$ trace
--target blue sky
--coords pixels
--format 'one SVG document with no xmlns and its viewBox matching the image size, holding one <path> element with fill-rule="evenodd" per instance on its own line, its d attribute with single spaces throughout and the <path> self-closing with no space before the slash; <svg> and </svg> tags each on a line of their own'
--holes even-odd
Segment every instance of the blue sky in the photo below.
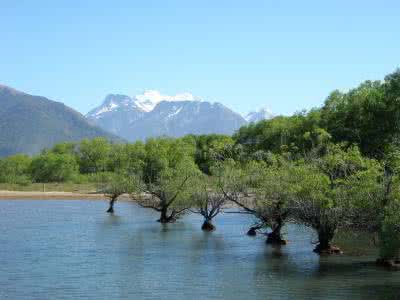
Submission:
<svg viewBox="0 0 400 300">
<path fill-rule="evenodd" d="M 335 89 L 346 90 L 367 79 L 380 79 L 400 66 L 400 1 L 337 0 L 333 1 L 236 1 L 232 0 L 172 1 L 165 0 L 153 1 L 31 1 L 0 0 L 0 83 L 31 93 L 61 101 L 83 113 L 99 104 L 108 93 L 140 94 L 144 89 L 158 89 L 165 95 L 188 91 L 206 100 L 219 101 L 240 112 L 246 112 L 265 105 L 277 114 L 289 114 L 302 109 L 321 105 L 328 94 Z"/>
</svg>

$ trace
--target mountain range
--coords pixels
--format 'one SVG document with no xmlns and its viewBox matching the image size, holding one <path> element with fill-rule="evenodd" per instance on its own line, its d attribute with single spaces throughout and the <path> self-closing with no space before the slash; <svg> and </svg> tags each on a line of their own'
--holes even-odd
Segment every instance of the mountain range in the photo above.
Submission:
<svg viewBox="0 0 400 300">
<path fill-rule="evenodd" d="M 235 112 L 222 104 L 217 102 L 214 103 L 202 100 L 189 93 L 185 93 L 172 96 L 163 95 L 157 91 L 149 90 L 142 94 L 131 97 L 125 95 L 113 94 L 107 95 L 102 104 L 89 112 L 86 116 L 90 122 L 123 138 L 129 141 L 142 140 L 151 137 L 164 136 L 179 137 L 188 134 L 232 134 L 240 127 L 250 122 L 256 122 L 263 119 L 271 118 L 272 114 L 268 110 L 264 108 L 258 111 L 250 113 L 244 116 Z"/>
<path fill-rule="evenodd" d="M 63 141 L 78 141 L 84 138 L 90 138 L 102 136 L 114 141 L 121 141 L 121 139 L 110 133 L 89 123 L 83 115 L 59 102 L 56 102 L 40 96 L 35 96 L 24 93 L 0 84 L 0 156 L 5 156 L 18 153 L 33 154 L 40 152 L 43 149 Z"/>
<path fill-rule="evenodd" d="M 265 109 L 242 116 L 220 103 L 214 103 L 202 100 L 189 93 L 185 93 L 172 96 L 163 95 L 156 91 L 145 91 L 143 94 L 131 97 L 125 95 L 113 94 L 108 95 L 100 106 L 92 110 L 85 116 L 60 102 L 53 101 L 44 97 L 31 95 L 0 84 L 0 157 L 19 153 L 34 154 L 59 142 L 66 141 L 78 141 L 84 138 L 103 137 L 115 142 L 144 140 L 150 137 L 166 136 L 179 137 L 188 134 L 232 134 L 243 125 L 272 117 L 271 113 Z"/>
</svg>

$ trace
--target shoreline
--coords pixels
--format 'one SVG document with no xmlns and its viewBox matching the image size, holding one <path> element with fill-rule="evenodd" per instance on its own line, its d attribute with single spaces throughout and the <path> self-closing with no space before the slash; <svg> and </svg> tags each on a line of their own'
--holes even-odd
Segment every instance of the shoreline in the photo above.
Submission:
<svg viewBox="0 0 400 300">
<path fill-rule="evenodd" d="M 59 192 L 53 191 L 48 192 L 28 191 L 18 191 L 0 190 L 0 201 L 3 200 L 109 200 L 104 194 L 98 193 L 90 193 L 68 192 Z M 118 200 L 130 200 L 129 195 L 121 195 Z"/>
</svg>

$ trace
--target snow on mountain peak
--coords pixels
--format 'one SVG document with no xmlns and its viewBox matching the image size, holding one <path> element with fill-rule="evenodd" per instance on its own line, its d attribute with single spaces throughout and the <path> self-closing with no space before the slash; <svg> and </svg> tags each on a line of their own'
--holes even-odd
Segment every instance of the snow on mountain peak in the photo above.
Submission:
<svg viewBox="0 0 400 300">
<path fill-rule="evenodd" d="M 163 101 L 201 101 L 201 99 L 192 95 L 192 94 L 187 92 L 185 93 L 179 93 L 173 96 L 169 95 L 162 95 L 159 91 L 155 90 L 145 90 L 143 94 L 137 95 L 134 97 L 136 101 L 135 102 L 136 105 L 145 111 L 148 112 L 154 109 L 157 104 Z"/>
<path fill-rule="evenodd" d="M 87 116 L 93 118 L 98 119 L 103 117 L 105 113 L 116 111 L 121 109 L 125 110 L 129 110 L 133 108 L 140 111 L 145 112 L 149 112 L 153 110 L 157 104 L 163 101 L 203 101 L 198 97 L 196 97 L 190 93 L 187 92 L 183 93 L 179 93 L 175 95 L 165 95 L 156 90 L 146 90 L 141 94 L 131 97 L 125 95 L 115 94 L 111 94 L 107 95 L 102 104 L 102 105 L 94 109 L 87 114 Z"/>
<path fill-rule="evenodd" d="M 248 113 L 243 116 L 247 122 L 256 122 L 267 119 L 271 119 L 274 116 L 270 109 L 265 106 L 262 107 L 255 111 L 252 111 Z"/>
<path fill-rule="evenodd" d="M 102 105 L 94 109 L 87 114 L 89 116 L 95 118 L 100 118 L 104 112 L 105 113 L 110 112 L 124 106 L 127 107 L 134 105 L 131 98 L 125 95 L 114 94 L 111 94 L 107 95 L 102 104 Z"/>
</svg>

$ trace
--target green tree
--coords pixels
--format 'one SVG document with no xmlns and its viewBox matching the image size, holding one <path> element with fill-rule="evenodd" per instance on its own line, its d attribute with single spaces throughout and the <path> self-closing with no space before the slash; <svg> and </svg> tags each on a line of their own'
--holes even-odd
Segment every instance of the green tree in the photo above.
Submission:
<svg viewBox="0 0 400 300">
<path fill-rule="evenodd" d="M 193 212 L 202 215 L 204 219 L 201 229 L 205 231 L 212 231 L 216 229 L 215 225 L 213 223 L 213 219 L 221 212 L 226 201 L 225 197 L 218 190 L 214 179 L 206 175 L 204 175 L 197 177 L 200 179 L 194 182 L 196 188 L 192 195 L 192 201 L 193 208 L 190 210 Z"/>
<path fill-rule="evenodd" d="M 265 120 L 257 123 L 252 123 L 246 126 L 241 127 L 233 137 L 236 143 L 244 146 L 247 153 L 253 153 L 260 150 L 266 151 L 270 151 L 274 153 L 280 153 L 283 146 L 295 154 L 302 154 L 317 146 L 317 142 L 324 142 L 328 135 L 324 134 L 324 139 L 321 139 L 321 128 L 320 123 L 321 115 L 320 110 L 315 109 L 308 112 L 304 111 L 295 114 L 289 117 L 283 116 L 279 116 L 269 120 Z"/>
<path fill-rule="evenodd" d="M 230 202 L 239 208 L 238 213 L 243 213 L 252 215 L 257 219 L 257 223 L 252 226 L 248 231 L 248 235 L 256 235 L 256 230 L 265 227 L 269 220 L 265 219 L 263 214 L 260 214 L 261 210 L 257 206 L 257 198 L 255 193 L 255 189 L 259 188 L 261 183 L 264 164 L 255 161 L 251 161 L 243 164 L 233 160 L 232 158 L 219 163 L 213 169 L 213 174 L 216 178 L 218 188 L 226 200 Z"/>
<path fill-rule="evenodd" d="M 293 170 L 293 174 L 297 179 L 297 183 L 293 188 L 293 196 L 291 202 L 291 213 L 296 221 L 312 228 L 317 232 L 318 240 L 318 244 L 314 251 L 318 253 L 335 253 L 340 251 L 331 245 L 331 243 L 336 231 L 346 218 L 347 211 L 343 205 L 340 198 L 336 198 L 330 186 L 331 183 L 328 176 L 322 173 L 315 167 L 305 165 L 297 167 Z"/>
<path fill-rule="evenodd" d="M 131 174 L 135 174 L 142 173 L 144 165 L 144 161 L 146 156 L 145 147 L 142 142 L 137 142 L 130 144 L 118 144 L 112 145 L 112 149 L 110 152 L 107 169 L 113 172 L 123 172 Z"/>
<path fill-rule="evenodd" d="M 54 153 L 57 154 L 65 154 L 74 155 L 78 154 L 76 152 L 77 144 L 73 142 L 61 142 L 63 143 L 59 143 L 53 146 L 49 151 Z"/>
<path fill-rule="evenodd" d="M 399 261 L 400 261 L 400 200 L 395 200 L 390 203 L 384 210 L 384 215 L 379 233 L 380 239 L 380 258 L 378 261 L 391 266 L 395 266 L 400 267 Z"/>
<path fill-rule="evenodd" d="M 158 222 L 165 223 L 173 222 L 189 209 L 190 205 L 190 198 L 194 187 L 190 183 L 192 179 L 201 174 L 194 161 L 195 146 L 190 141 L 183 139 L 176 139 L 161 138 L 148 140 L 145 146 L 146 154 L 144 162 L 143 172 L 144 192 L 151 196 L 149 197 L 139 197 L 134 194 L 132 198 L 141 206 L 147 208 L 151 208 L 161 213 Z"/>
<path fill-rule="evenodd" d="M 71 155 L 67 154 L 57 154 L 51 152 L 45 153 L 33 158 L 30 169 L 32 179 L 36 182 L 63 182 L 71 180 L 78 175 L 78 164 L 75 157 Z"/>
<path fill-rule="evenodd" d="M 29 170 L 31 162 L 31 158 L 25 155 L 21 154 L 10 156 L 6 158 L 0 159 L 0 182 L 9 183 L 25 183 L 30 181 L 30 175 Z"/>
<path fill-rule="evenodd" d="M 379 166 L 376 161 L 364 158 L 361 154 L 357 147 L 344 148 L 340 145 L 330 145 L 327 149 L 327 153 L 321 157 L 314 157 L 310 160 L 298 165 L 298 167 L 291 173 L 297 177 L 293 190 L 293 195 L 291 207 L 292 213 L 296 220 L 316 230 L 319 243 L 314 251 L 321 253 L 339 253 L 339 249 L 330 244 L 338 228 L 348 227 L 352 223 L 361 220 L 357 215 L 361 213 L 360 206 L 361 202 L 356 204 L 356 199 L 361 199 L 361 193 L 357 196 L 353 185 L 358 184 L 357 188 L 359 192 L 367 190 L 377 192 L 377 185 L 367 186 L 377 181 L 377 175 L 379 172 Z M 365 181 L 357 180 L 358 178 L 369 179 Z"/>
<path fill-rule="evenodd" d="M 160 217 L 158 221 L 162 223 L 168 223 L 176 221 L 179 217 L 191 207 L 191 199 L 194 188 L 190 181 L 196 176 L 200 176 L 199 171 L 193 161 L 187 160 L 182 160 L 175 165 L 174 168 L 166 168 L 160 171 L 155 181 L 149 182 L 146 183 L 144 192 L 151 197 L 132 195 L 132 199 L 142 207 L 154 209 L 160 213 Z"/>
<path fill-rule="evenodd" d="M 130 175 L 119 173 L 113 173 L 107 181 L 99 186 L 98 190 L 104 194 L 109 200 L 109 207 L 106 213 L 114 213 L 114 205 L 117 200 L 121 195 L 125 194 L 129 194 L 140 193 L 143 189 L 142 183 L 140 177 L 133 174 L 128 174 Z"/>
<path fill-rule="evenodd" d="M 223 155 L 225 150 L 228 146 L 232 146 L 234 143 L 232 138 L 228 136 L 224 135 L 210 134 L 212 135 L 208 135 L 192 136 L 195 140 L 196 144 L 195 161 L 199 168 L 202 172 L 209 175 L 211 174 L 211 170 L 216 161 Z"/>
<path fill-rule="evenodd" d="M 107 171 L 107 167 L 109 162 L 109 158 L 111 149 L 111 144 L 104 138 L 99 137 L 91 140 L 86 139 L 82 140 L 79 146 L 78 157 L 79 155 L 79 165 L 81 173 L 90 173 L 103 172 Z"/>
<path fill-rule="evenodd" d="M 267 243 L 276 244 L 286 244 L 286 242 L 282 236 L 282 229 L 290 215 L 290 202 L 292 195 L 292 191 L 293 187 L 296 183 L 296 179 L 293 175 L 295 168 L 288 162 L 281 159 L 281 164 L 272 166 L 270 167 L 258 168 L 260 182 L 255 190 L 255 194 L 256 200 L 254 209 L 262 222 L 261 226 L 270 228 L 272 232 L 268 233 Z"/>
</svg>

